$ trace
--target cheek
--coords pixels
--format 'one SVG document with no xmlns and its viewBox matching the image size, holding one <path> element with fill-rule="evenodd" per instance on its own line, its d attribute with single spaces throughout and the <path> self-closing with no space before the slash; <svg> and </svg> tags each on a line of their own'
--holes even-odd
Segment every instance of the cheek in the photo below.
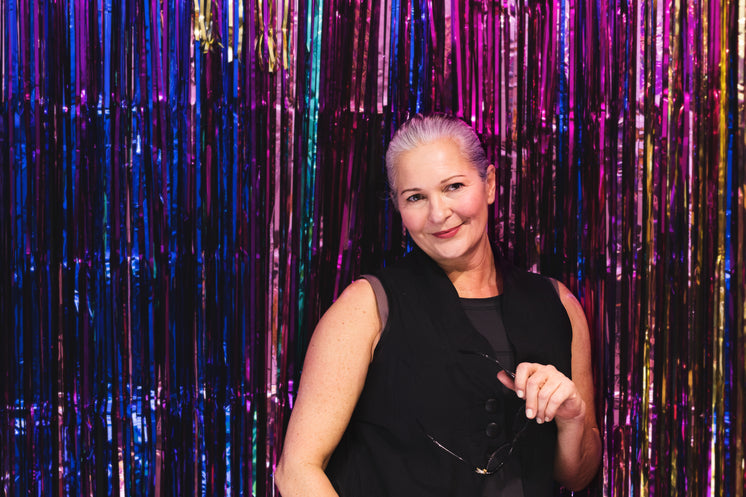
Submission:
<svg viewBox="0 0 746 497">
<path fill-rule="evenodd" d="M 423 216 L 418 213 L 416 209 L 409 208 L 411 209 L 405 209 L 402 211 L 400 210 L 401 219 L 404 226 L 408 231 L 415 231 L 421 228 L 423 224 Z"/>
<path fill-rule="evenodd" d="M 482 199 L 473 198 L 468 201 L 461 204 L 461 213 L 466 217 L 474 217 L 478 216 L 482 214 L 486 207 L 486 202 Z"/>
<path fill-rule="evenodd" d="M 484 213 L 488 212 L 493 202 L 489 201 L 491 197 L 485 195 L 483 198 L 475 199 L 473 209 L 474 207 L 475 212 Z M 492 198 L 494 202 L 494 197 L 492 197 Z"/>
</svg>

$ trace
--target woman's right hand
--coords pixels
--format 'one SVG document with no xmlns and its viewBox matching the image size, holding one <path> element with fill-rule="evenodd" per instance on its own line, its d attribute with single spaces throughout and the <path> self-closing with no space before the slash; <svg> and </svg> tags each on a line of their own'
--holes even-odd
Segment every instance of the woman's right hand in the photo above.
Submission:
<svg viewBox="0 0 746 497">
<path fill-rule="evenodd" d="M 553 366 L 535 363 L 522 363 L 517 366 L 514 380 L 502 371 L 498 374 L 498 379 L 508 388 L 515 391 L 519 398 L 525 399 L 526 405 L 526 416 L 530 419 L 535 419 L 539 424 L 552 421 L 556 416 L 558 423 L 577 419 L 582 426 L 585 419 L 586 405 L 574 382 Z"/>
</svg>

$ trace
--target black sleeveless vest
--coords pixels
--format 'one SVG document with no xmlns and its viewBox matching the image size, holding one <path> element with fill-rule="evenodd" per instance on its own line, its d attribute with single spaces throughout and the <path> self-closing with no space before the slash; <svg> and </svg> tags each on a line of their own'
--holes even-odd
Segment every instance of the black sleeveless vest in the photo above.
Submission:
<svg viewBox="0 0 746 497">
<path fill-rule="evenodd" d="M 379 275 L 389 301 L 389 317 L 369 368 L 364 388 L 348 427 L 327 468 L 327 474 L 341 497 L 481 496 L 490 476 L 476 474 L 473 467 L 484 465 L 492 452 L 513 438 L 511 427 L 522 402 L 496 379 L 497 367 L 487 360 L 461 351 L 476 351 L 492 355 L 490 345 L 472 326 L 462 308 L 455 288 L 440 267 L 417 248 L 401 261 L 384 269 Z M 551 364 L 570 377 L 571 323 L 549 279 L 522 271 L 496 259 L 503 274 L 503 319 L 508 337 L 514 348 L 516 361 Z M 517 445 L 525 496 L 552 496 L 556 427 L 555 422 L 539 425 L 532 421 Z M 466 464 L 436 446 L 431 437 L 470 463 Z"/>
</svg>

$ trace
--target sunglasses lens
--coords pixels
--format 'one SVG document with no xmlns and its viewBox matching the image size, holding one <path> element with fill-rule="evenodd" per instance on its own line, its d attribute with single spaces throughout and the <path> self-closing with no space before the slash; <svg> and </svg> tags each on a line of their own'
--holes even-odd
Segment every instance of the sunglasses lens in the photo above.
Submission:
<svg viewBox="0 0 746 497">
<path fill-rule="evenodd" d="M 514 438 L 512 442 L 503 445 L 490 455 L 486 468 L 486 474 L 493 474 L 499 471 L 504 465 L 507 460 L 511 455 L 514 449 L 515 443 L 529 424 L 529 420 L 525 415 L 525 411 L 522 407 L 516 414 L 513 423 Z"/>
<path fill-rule="evenodd" d="M 489 456 L 486 467 L 472 466 L 475 472 L 482 475 L 492 475 L 501 470 L 514 451 L 517 442 L 530 423 L 525 413 L 525 404 L 523 404 L 517 410 L 512 421 L 512 441 L 501 446 Z M 438 441 L 431 435 L 424 433 L 427 438 L 436 446 L 441 450 L 464 463 L 472 465 L 465 458 L 450 449 L 445 445 Z M 506 418 L 506 422 L 509 422 Z"/>
<path fill-rule="evenodd" d="M 493 474 L 500 470 L 511 453 L 512 451 L 512 445 L 508 444 L 505 444 L 492 453 L 489 459 L 486 467 L 488 474 Z"/>
</svg>

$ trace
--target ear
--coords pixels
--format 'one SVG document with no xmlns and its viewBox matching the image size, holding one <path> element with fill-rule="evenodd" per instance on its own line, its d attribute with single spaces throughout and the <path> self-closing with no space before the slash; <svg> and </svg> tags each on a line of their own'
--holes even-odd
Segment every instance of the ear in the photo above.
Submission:
<svg viewBox="0 0 746 497">
<path fill-rule="evenodd" d="M 494 165 L 490 164 L 487 169 L 486 174 L 485 182 L 486 192 L 488 204 L 492 204 L 495 202 L 496 186 L 496 171 Z"/>
</svg>

